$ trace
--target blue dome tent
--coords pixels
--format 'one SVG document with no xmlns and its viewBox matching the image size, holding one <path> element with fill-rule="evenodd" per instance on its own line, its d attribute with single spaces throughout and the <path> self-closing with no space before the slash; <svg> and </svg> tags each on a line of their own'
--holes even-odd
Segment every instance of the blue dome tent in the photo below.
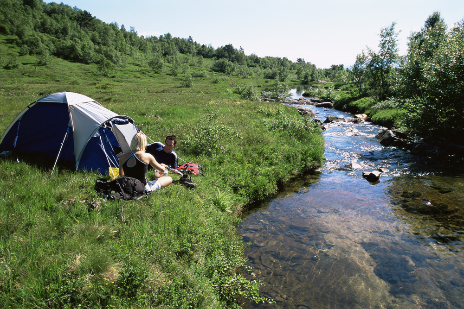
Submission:
<svg viewBox="0 0 464 309">
<path fill-rule="evenodd" d="M 118 167 L 118 154 L 129 151 L 132 137 L 139 131 L 134 122 L 130 117 L 119 115 L 105 108 L 93 99 L 81 94 L 70 92 L 61 92 L 48 95 L 39 99 L 28 106 L 16 117 L 3 134 L 0 146 L 0 152 L 9 151 L 20 154 L 41 154 L 55 159 L 55 166 L 58 159 L 70 162 L 74 165 L 76 170 L 83 170 L 96 171 L 106 175 L 111 167 Z"/>
</svg>

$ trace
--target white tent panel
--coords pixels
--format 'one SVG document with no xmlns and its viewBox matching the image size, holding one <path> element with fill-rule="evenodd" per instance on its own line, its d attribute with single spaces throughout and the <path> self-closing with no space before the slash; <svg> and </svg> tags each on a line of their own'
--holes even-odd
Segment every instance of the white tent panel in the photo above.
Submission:
<svg viewBox="0 0 464 309">
<path fill-rule="evenodd" d="M 77 104 L 69 106 L 70 114 L 73 127 L 74 143 L 74 151 L 77 162 L 79 161 L 81 154 L 89 139 L 94 135 L 100 124 L 113 117 L 117 116 L 117 114 L 105 108 L 97 103 L 85 103 L 81 104 Z"/>
<path fill-rule="evenodd" d="M 37 100 L 37 102 L 63 103 L 67 103 L 71 105 L 81 103 L 91 102 L 95 102 L 94 100 L 84 95 L 76 93 L 70 92 L 59 92 L 61 93 L 56 93 L 48 95 L 42 98 Z"/>
<path fill-rule="evenodd" d="M 118 141 L 123 153 L 129 152 L 130 150 L 130 144 L 133 137 L 138 131 L 134 124 L 130 123 L 122 125 L 117 125 L 115 124 L 116 129 L 113 130 L 113 133 Z"/>
</svg>

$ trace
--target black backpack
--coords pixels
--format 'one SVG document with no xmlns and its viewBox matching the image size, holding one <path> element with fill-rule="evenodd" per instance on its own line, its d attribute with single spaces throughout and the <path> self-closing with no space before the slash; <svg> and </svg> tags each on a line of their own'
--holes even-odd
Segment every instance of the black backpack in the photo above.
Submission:
<svg viewBox="0 0 464 309">
<path fill-rule="evenodd" d="M 112 181 L 108 181 L 104 178 L 97 179 L 96 183 L 94 188 L 97 193 L 105 196 L 109 199 L 121 199 L 128 200 L 136 198 L 141 196 L 145 194 L 145 187 L 141 181 L 135 178 L 124 176 L 119 177 Z"/>
</svg>

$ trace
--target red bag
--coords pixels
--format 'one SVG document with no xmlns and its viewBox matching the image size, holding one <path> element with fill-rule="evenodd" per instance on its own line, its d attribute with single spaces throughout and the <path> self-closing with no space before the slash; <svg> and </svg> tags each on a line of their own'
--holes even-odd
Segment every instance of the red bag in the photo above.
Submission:
<svg viewBox="0 0 464 309">
<path fill-rule="evenodd" d="M 201 173 L 201 166 L 195 163 L 188 162 L 181 165 L 177 168 L 177 170 L 183 173 L 186 173 L 198 175 Z"/>
</svg>

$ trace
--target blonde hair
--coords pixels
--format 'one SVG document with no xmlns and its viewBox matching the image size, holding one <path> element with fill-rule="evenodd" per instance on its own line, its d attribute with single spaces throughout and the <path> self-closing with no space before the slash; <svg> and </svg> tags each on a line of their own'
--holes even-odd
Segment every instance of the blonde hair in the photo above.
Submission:
<svg viewBox="0 0 464 309">
<path fill-rule="evenodd" d="M 140 151 L 145 151 L 146 146 L 147 144 L 147 140 L 146 135 L 140 132 L 134 135 L 131 142 L 130 147 L 133 152 Z"/>
</svg>

